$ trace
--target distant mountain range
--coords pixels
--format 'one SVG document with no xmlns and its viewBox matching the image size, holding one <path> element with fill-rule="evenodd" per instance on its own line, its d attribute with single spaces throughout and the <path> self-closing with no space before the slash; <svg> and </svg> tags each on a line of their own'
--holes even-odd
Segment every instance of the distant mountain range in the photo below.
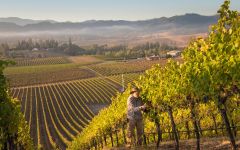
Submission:
<svg viewBox="0 0 240 150">
<path fill-rule="evenodd" d="M 20 18 L 16 17 L 9 17 L 5 18 L 0 18 L 0 22 L 2 22 L 13 23 L 17 25 L 22 26 L 29 24 L 36 24 L 42 22 L 48 22 L 55 23 L 58 21 L 50 20 L 39 20 L 25 19 Z"/>
<path fill-rule="evenodd" d="M 218 15 L 210 16 L 204 16 L 197 14 L 186 14 L 184 15 L 175 16 L 167 18 L 165 17 L 146 20 L 133 21 L 119 20 L 92 20 L 81 22 L 59 22 L 52 20 L 39 20 L 23 19 L 14 17 L 6 18 L 0 18 L 0 36 L 7 36 L 22 35 L 22 34 L 30 36 L 43 34 L 45 36 L 49 34 L 53 36 L 58 35 L 81 35 L 83 39 L 89 38 L 92 39 L 97 40 L 100 38 L 115 38 L 121 40 L 127 39 L 132 40 L 138 38 L 142 38 L 151 36 L 166 37 L 180 35 L 190 35 L 206 33 L 210 25 L 217 23 Z"/>
</svg>

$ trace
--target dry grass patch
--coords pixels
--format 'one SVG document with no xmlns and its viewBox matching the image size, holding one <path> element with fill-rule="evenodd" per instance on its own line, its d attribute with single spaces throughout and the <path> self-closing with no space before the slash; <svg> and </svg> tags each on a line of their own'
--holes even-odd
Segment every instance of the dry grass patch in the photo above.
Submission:
<svg viewBox="0 0 240 150">
<path fill-rule="evenodd" d="M 95 57 L 93 56 L 71 56 L 73 57 L 68 57 L 69 60 L 74 63 L 81 64 L 92 64 L 100 62 L 104 61 L 103 60 Z"/>
</svg>

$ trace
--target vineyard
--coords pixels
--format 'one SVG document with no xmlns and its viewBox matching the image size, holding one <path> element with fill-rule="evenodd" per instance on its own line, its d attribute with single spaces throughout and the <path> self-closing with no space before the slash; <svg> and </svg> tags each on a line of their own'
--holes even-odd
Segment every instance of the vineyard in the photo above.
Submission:
<svg viewBox="0 0 240 150">
<path fill-rule="evenodd" d="M 67 64 L 62 64 L 46 65 L 29 66 L 20 66 L 12 67 L 8 67 L 4 70 L 4 74 L 9 75 L 15 74 L 19 74 L 36 73 L 43 72 L 56 71 L 68 69 L 76 68 L 79 66 L 76 64 L 69 63 Z"/>
<path fill-rule="evenodd" d="M 100 76 L 109 76 L 123 74 L 136 73 L 140 73 L 147 69 L 149 69 L 152 65 L 160 63 L 162 66 L 168 61 L 166 60 L 149 61 L 143 60 L 136 60 L 138 61 L 118 62 L 104 62 L 97 64 L 93 64 L 82 66 L 83 62 L 80 64 L 69 63 L 69 64 L 42 65 L 37 66 L 11 67 L 5 69 L 4 73 L 9 81 L 10 87 L 15 87 L 31 85 L 51 83 L 81 79 L 90 78 Z M 92 63 L 96 62 L 93 58 Z M 85 63 L 89 63 L 88 61 Z M 83 60 L 83 58 L 80 59 Z"/>
<path fill-rule="evenodd" d="M 33 139 L 34 145 L 39 148 L 48 149 L 54 149 L 58 148 L 62 149 L 66 149 L 67 146 L 82 130 L 101 109 L 109 105 L 113 96 L 122 89 L 122 80 L 125 86 L 139 76 L 139 74 L 132 73 L 121 75 L 112 75 L 112 73 L 107 74 L 110 76 L 102 76 L 98 71 L 102 72 L 101 69 L 95 71 L 88 67 L 88 65 L 94 66 L 102 61 L 93 57 L 88 56 L 84 57 L 80 57 L 62 58 L 63 57 L 22 60 L 13 60 L 18 63 L 3 70 L 8 80 L 11 90 L 9 91 L 13 98 L 19 99 L 21 103 L 21 110 L 30 128 L 30 134 Z M 122 66 L 126 64 L 115 63 L 119 66 Z"/>
<path fill-rule="evenodd" d="M 39 84 L 54 83 L 64 81 L 74 80 L 78 79 L 82 79 L 94 77 L 97 75 L 95 73 L 83 68 L 79 68 L 75 67 L 76 68 L 68 68 L 60 70 L 43 72 L 32 73 L 16 74 L 12 74 L 6 75 L 7 79 L 9 79 L 9 83 L 11 87 L 15 87 L 33 85 Z"/>
<path fill-rule="evenodd" d="M 66 57 L 50 57 L 48 58 L 41 58 L 25 59 L 14 59 L 15 63 L 16 62 L 15 66 L 28 66 L 43 65 L 61 64 L 71 63 L 70 62 Z"/>
<path fill-rule="evenodd" d="M 20 100 L 22 105 L 21 109 L 30 127 L 30 134 L 33 139 L 35 144 L 44 149 L 53 149 L 58 147 L 62 149 L 65 149 L 67 145 L 74 137 L 82 131 L 82 130 L 89 122 L 99 111 L 101 109 L 107 106 L 111 103 L 111 99 L 116 93 L 120 88 L 120 84 L 116 84 L 121 81 L 118 76 L 113 76 L 108 79 L 100 78 L 96 78 L 79 80 L 69 81 L 52 84 L 47 84 L 15 88 L 12 88 L 10 92 L 13 97 Z M 131 82 L 135 77 L 135 75 L 126 75 L 126 82 Z M 114 81 L 111 80 L 112 77 Z"/>
<path fill-rule="evenodd" d="M 100 74 L 105 76 L 114 75 L 127 73 L 142 72 L 150 68 L 155 64 L 160 64 L 163 66 L 166 64 L 167 60 L 168 59 L 163 59 L 159 60 L 148 61 L 144 60 L 138 60 L 123 62 L 109 63 L 105 63 L 93 65 L 87 67 L 99 73 Z M 176 60 L 180 60 L 180 57 L 179 59 Z"/>
<path fill-rule="evenodd" d="M 199 38 L 189 44 L 182 54 L 183 62 L 169 60 L 163 68 L 161 65 L 155 65 L 148 70 L 135 81 L 135 85 L 141 89 L 141 96 L 143 100 L 147 105 L 147 109 L 144 115 L 145 126 L 144 131 L 145 133 L 143 137 L 145 145 L 153 143 L 155 148 L 162 147 L 161 143 L 168 140 L 174 141 L 171 146 L 172 149 L 195 149 L 199 150 L 206 147 L 203 142 L 206 137 L 215 137 L 224 136 L 228 137 L 228 141 L 224 143 L 223 142 L 215 145 L 210 143 L 208 148 L 213 149 L 239 149 L 240 111 L 240 103 L 239 99 L 240 93 L 240 23 L 240 19 L 239 12 L 229 10 L 230 1 L 226 0 L 218 12 L 220 17 L 217 24 L 211 27 L 208 37 L 204 38 Z M 69 145 L 68 149 L 98 149 L 122 146 L 127 145 L 126 136 L 126 100 L 130 94 L 131 85 L 123 93 L 119 93 L 112 101 L 111 105 L 103 110 L 96 116 L 92 120 L 86 128 Z M 182 140 L 194 138 L 194 144 L 187 147 L 188 143 L 183 144 Z M 108 74 L 108 69 L 102 69 L 101 74 Z M 94 71 L 101 67 L 92 67 Z"/>
<path fill-rule="evenodd" d="M 141 149 L 204 149 L 229 149 L 238 150 L 240 143 L 240 36 L 240 12 L 229 10 L 230 1 L 226 0 L 218 12 L 220 17 L 217 23 L 210 28 L 207 38 L 198 38 L 189 43 L 182 53 L 182 57 L 149 61 L 144 59 L 117 61 L 107 61 L 98 56 L 51 57 L 47 58 L 19 59 L 13 59 L 16 63 L 0 60 L 0 102 L 1 107 L 0 112 L 0 134 L 0 149 L 44 149 L 67 149 L 74 150 L 83 149 L 126 148 L 127 142 L 127 123 L 126 115 L 127 109 L 126 104 L 131 88 L 135 86 L 141 89 L 141 97 L 146 106 L 143 114 L 144 122 L 144 133 L 143 137 L 144 147 L 136 147 L 138 143 L 134 143 L 133 147 Z"/>
<path fill-rule="evenodd" d="M 111 81 L 120 85 L 124 85 L 124 87 L 127 87 L 128 84 L 134 82 L 132 81 L 137 80 L 140 75 L 139 73 L 128 73 L 130 74 L 115 75 L 109 76 L 105 78 L 108 79 Z"/>
</svg>

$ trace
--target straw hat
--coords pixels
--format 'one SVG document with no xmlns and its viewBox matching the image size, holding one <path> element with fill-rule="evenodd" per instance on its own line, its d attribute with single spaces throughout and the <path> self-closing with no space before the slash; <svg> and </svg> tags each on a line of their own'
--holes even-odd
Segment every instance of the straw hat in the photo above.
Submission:
<svg viewBox="0 0 240 150">
<path fill-rule="evenodd" d="M 131 90 L 130 94 L 133 94 L 135 92 L 140 92 L 140 89 L 136 87 L 133 87 Z"/>
</svg>

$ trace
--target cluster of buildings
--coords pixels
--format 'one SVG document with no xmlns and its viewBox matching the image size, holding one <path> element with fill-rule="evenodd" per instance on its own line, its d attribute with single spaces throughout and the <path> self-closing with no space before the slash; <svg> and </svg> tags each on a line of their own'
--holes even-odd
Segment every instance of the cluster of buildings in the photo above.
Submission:
<svg viewBox="0 0 240 150">
<path fill-rule="evenodd" d="M 149 61 L 154 60 L 158 60 L 162 58 L 168 58 L 173 57 L 171 58 L 177 57 L 181 55 L 181 51 L 177 50 L 173 50 L 166 53 L 167 54 L 158 55 L 154 55 L 147 57 L 146 56 L 146 60 L 151 60 Z"/>
</svg>

